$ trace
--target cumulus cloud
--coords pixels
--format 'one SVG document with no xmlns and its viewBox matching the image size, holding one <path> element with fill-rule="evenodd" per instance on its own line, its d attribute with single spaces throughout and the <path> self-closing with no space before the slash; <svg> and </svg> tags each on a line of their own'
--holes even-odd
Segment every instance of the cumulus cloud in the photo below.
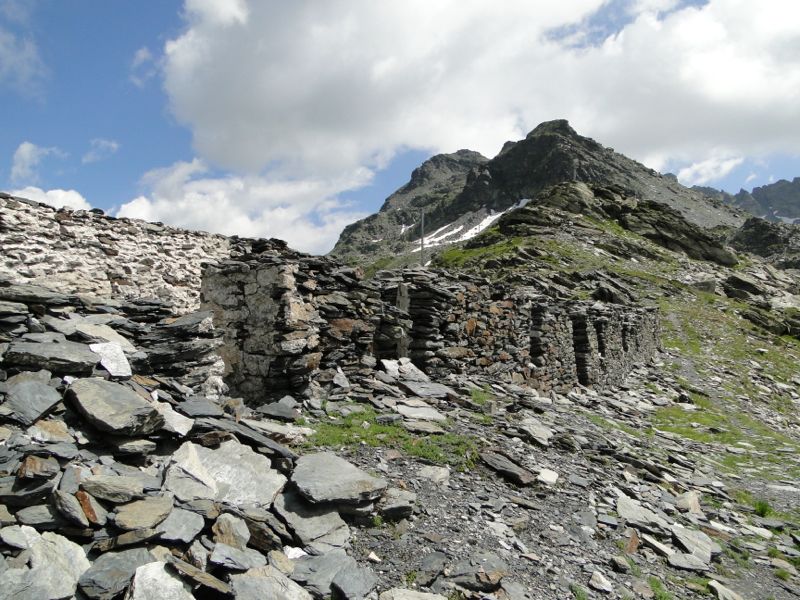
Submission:
<svg viewBox="0 0 800 600">
<path fill-rule="evenodd" d="M 51 155 L 64 158 L 65 154 L 61 150 L 55 147 L 42 147 L 25 140 L 17 148 L 13 156 L 10 177 L 11 182 L 16 185 L 28 183 L 36 183 L 39 178 L 38 168 L 42 160 L 46 157 Z"/>
<path fill-rule="evenodd" d="M 88 210 L 92 207 L 85 198 L 78 192 L 74 190 L 52 189 L 46 191 L 38 187 L 30 186 L 24 188 L 12 191 L 11 195 L 20 197 L 50 205 L 57 208 L 66 207 L 78 210 Z"/>
<path fill-rule="evenodd" d="M 199 158 L 189 162 L 178 162 L 169 167 L 150 171 L 141 179 L 148 192 L 121 206 L 115 216 L 157 221 L 187 228 L 248 237 L 277 237 L 288 241 L 291 246 L 308 252 L 323 253 L 331 249 L 344 225 L 367 215 L 349 208 L 335 197 L 343 191 L 369 183 L 372 173 L 365 169 L 356 169 L 349 173 L 329 179 L 313 179 L 294 180 L 263 176 L 211 176 L 208 168 Z"/>
<path fill-rule="evenodd" d="M 800 29 L 800 5 L 794 0 L 712 0 L 701 6 L 670 0 L 632 0 L 626 4 L 627 19 L 613 35 L 576 44 L 583 23 L 603 18 L 604 0 L 553 2 L 508 1 L 500 12 L 488 2 L 456 0 L 353 4 L 344 0 L 311 4 L 307 2 L 186 0 L 187 26 L 181 35 L 165 44 L 164 81 L 174 115 L 191 129 L 198 154 L 217 165 L 239 171 L 254 171 L 277 164 L 296 173 L 331 173 L 365 165 L 378 167 L 400 149 L 411 147 L 447 152 L 466 146 L 493 156 L 505 140 L 519 138 L 543 119 L 568 117 L 577 129 L 655 166 L 685 166 L 708 159 L 721 146 L 740 156 L 800 150 Z M 569 39 L 553 35 L 553 31 L 573 25 Z"/>
<path fill-rule="evenodd" d="M 90 148 L 86 154 L 82 158 L 82 163 L 84 164 L 97 162 L 108 158 L 117 152 L 120 146 L 118 141 L 100 138 L 95 138 L 90 141 Z"/>
<path fill-rule="evenodd" d="M 726 176 L 735 168 L 744 162 L 744 157 L 732 157 L 721 154 L 690 165 L 682 169 L 678 173 L 678 178 L 683 184 L 688 186 L 705 184 L 722 179 Z"/>
</svg>

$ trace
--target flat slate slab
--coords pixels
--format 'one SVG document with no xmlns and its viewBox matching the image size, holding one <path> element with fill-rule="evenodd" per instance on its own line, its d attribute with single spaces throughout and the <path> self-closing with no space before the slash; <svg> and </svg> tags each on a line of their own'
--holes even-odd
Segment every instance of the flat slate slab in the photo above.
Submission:
<svg viewBox="0 0 800 600">
<path fill-rule="evenodd" d="M 66 395 L 76 407 L 79 412 L 95 427 L 103 431 L 125 435 L 145 435 L 158 430 L 164 423 L 164 419 L 153 404 L 149 403 L 128 387 L 98 378 L 79 379 L 70 385 Z"/>
<path fill-rule="evenodd" d="M 334 507 L 324 507 L 311 504 L 296 492 L 291 489 L 278 495 L 274 503 L 274 509 L 304 546 L 311 544 L 319 540 L 329 539 L 333 537 L 343 538 L 341 545 L 349 539 L 349 528 Z"/>
<path fill-rule="evenodd" d="M 398 384 L 412 394 L 424 398 L 435 398 L 439 399 L 452 398 L 456 398 L 460 395 L 449 387 L 442 384 L 426 381 L 401 380 Z"/>
<path fill-rule="evenodd" d="M 4 356 L 4 362 L 11 365 L 46 369 L 58 374 L 81 375 L 90 374 L 99 360 L 99 356 L 90 350 L 88 346 L 80 343 L 65 341 L 56 343 L 50 342 L 41 343 L 15 340 L 10 345 Z"/>
<path fill-rule="evenodd" d="M 88 570 L 84 572 L 79 581 L 80 590 L 89 598 L 103 600 L 110 600 L 127 588 L 133 575 L 139 567 L 153 562 L 154 558 L 146 548 L 136 548 L 117 552 L 108 552 L 98 557 Z"/>
<path fill-rule="evenodd" d="M 292 480 L 302 495 L 312 502 L 317 503 L 333 502 L 337 503 L 356 504 L 377 499 L 382 495 L 388 485 L 384 479 L 374 477 L 345 460 L 328 451 L 303 456 L 298 459 L 292 476 Z"/>
<path fill-rule="evenodd" d="M 535 475 L 504 456 L 493 452 L 486 451 L 479 454 L 481 459 L 491 468 L 504 477 L 517 484 L 524 486 L 531 485 L 536 479 Z"/>
<path fill-rule="evenodd" d="M 235 440 L 228 440 L 214 450 L 186 441 L 173 456 L 166 476 L 165 487 L 183 502 L 201 499 L 211 500 L 233 506 L 253 505 L 269 508 L 277 494 L 287 481 L 285 476 L 271 468 L 270 460 Z"/>
<path fill-rule="evenodd" d="M 24 425 L 30 425 L 46 414 L 57 404 L 61 401 L 61 394 L 47 383 L 32 377 L 22 377 L 18 375 L 11 379 L 5 384 L 6 396 L 3 408 L 8 417 Z M 44 371 L 47 375 L 49 381 L 49 372 Z"/>
</svg>

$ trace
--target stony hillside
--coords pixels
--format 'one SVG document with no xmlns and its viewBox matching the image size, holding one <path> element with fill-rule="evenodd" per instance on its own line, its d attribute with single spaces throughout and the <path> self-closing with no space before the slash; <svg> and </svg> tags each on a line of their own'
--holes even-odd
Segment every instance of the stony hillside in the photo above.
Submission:
<svg viewBox="0 0 800 600">
<path fill-rule="evenodd" d="M 615 186 L 628 196 L 659 203 L 674 209 L 694 224 L 704 228 L 740 226 L 744 219 L 743 215 L 719 201 L 681 185 L 672 177 L 664 176 L 574 131 L 567 121 L 557 120 L 540 124 L 522 140 L 506 143 L 500 153 L 490 161 L 467 151 L 432 158 L 415 171 L 410 182 L 388 199 L 378 213 L 347 227 L 330 254 L 347 262 L 375 268 L 419 262 L 420 217 L 424 209 L 426 245 L 434 255 L 444 246 L 470 239 L 494 222 L 501 214 L 524 204 L 552 185 L 572 181 Z"/>
<path fill-rule="evenodd" d="M 92 598 L 429 600 L 639 598 L 790 599 L 800 595 L 800 296 L 794 228 L 753 219 L 740 227 L 706 228 L 687 212 L 621 183 L 568 181 L 524 191 L 530 202 L 505 212 L 465 242 L 442 247 L 428 269 L 382 270 L 365 279 L 361 269 L 293 251 L 277 240 L 223 240 L 194 265 L 191 232 L 174 231 L 180 262 L 129 263 L 129 286 L 104 288 L 116 256 L 129 256 L 132 233 L 138 232 L 143 258 L 158 253 L 148 242 L 165 243 L 162 227 L 0 198 L 1 222 L 22 224 L 0 229 L 0 245 L 13 244 L 0 284 L 0 597 L 37 599 Z M 91 259 L 103 273 L 56 282 L 48 265 L 64 259 L 51 246 Z M 463 176 L 463 161 L 449 157 L 436 167 L 443 190 Z M 173 284 L 176 303 L 152 293 Z M 416 187 L 423 187 L 438 177 L 417 171 Z M 412 191 L 393 206 L 415 202 Z M 462 190 L 449 201 L 469 203 Z M 466 163 L 481 158 L 459 152 Z"/>
</svg>

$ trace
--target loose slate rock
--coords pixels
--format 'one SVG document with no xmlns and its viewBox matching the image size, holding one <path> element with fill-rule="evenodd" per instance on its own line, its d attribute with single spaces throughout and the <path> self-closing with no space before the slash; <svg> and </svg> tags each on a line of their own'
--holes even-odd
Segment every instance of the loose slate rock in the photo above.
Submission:
<svg viewBox="0 0 800 600">
<path fill-rule="evenodd" d="M 311 600 L 312 596 L 300 586 L 278 570 L 272 566 L 266 566 L 252 569 L 242 574 L 236 574 L 231 577 L 231 582 L 236 600 L 261 600 L 274 598 L 284 600 Z"/>
<path fill-rule="evenodd" d="M 367 596 L 376 586 L 378 582 L 376 577 L 373 571 L 366 567 L 357 567 L 352 569 L 343 569 L 336 574 L 331 583 L 331 589 L 336 592 L 336 595 L 347 600 L 361 600 Z"/>
<path fill-rule="evenodd" d="M 154 527 L 163 521 L 169 514 L 173 506 L 173 500 L 171 496 L 155 496 L 132 502 L 118 507 L 114 520 L 115 525 L 120 529 L 129 530 L 143 529 Z"/>
<path fill-rule="evenodd" d="M 97 498 L 117 503 L 125 503 L 143 495 L 143 486 L 140 480 L 132 477 L 108 475 L 93 475 L 81 481 L 81 487 L 88 493 Z"/>
<path fill-rule="evenodd" d="M 123 378 L 132 376 L 132 372 L 131 367 L 125 355 L 121 346 L 117 343 L 109 342 L 102 343 L 90 344 L 89 349 L 98 355 L 100 364 L 112 377 L 119 377 Z"/>
<path fill-rule="evenodd" d="M 230 570 L 244 571 L 266 565 L 266 559 L 262 554 L 255 550 L 249 549 L 239 549 L 223 543 L 216 543 L 209 559 L 210 562 Z"/>
<path fill-rule="evenodd" d="M 167 570 L 163 562 L 153 562 L 137 568 L 128 594 L 126 596 L 126 600 L 152 600 L 156 598 L 160 600 L 194 600 L 190 587 Z"/>
<path fill-rule="evenodd" d="M 282 493 L 277 496 L 274 503 L 274 509 L 304 546 L 325 544 L 342 546 L 349 538 L 349 528 L 334 507 L 324 507 L 311 504 L 294 491 L 290 490 Z"/>
<path fill-rule="evenodd" d="M 30 425 L 46 414 L 57 404 L 61 401 L 61 395 L 57 390 L 46 383 L 29 378 L 22 378 L 18 375 L 6 382 L 6 396 L 3 408 L 7 413 L 8 417 L 24 425 Z M 49 372 L 46 372 L 49 380 Z"/>
<path fill-rule="evenodd" d="M 385 480 L 373 477 L 349 462 L 329 452 L 303 455 L 297 462 L 291 478 L 303 496 L 315 503 L 332 502 L 337 503 L 356 504 L 377 499 L 382 495 L 388 484 Z"/>
<path fill-rule="evenodd" d="M 153 557 L 146 548 L 135 548 L 117 552 L 110 552 L 103 554 L 96 559 L 89 569 L 84 572 L 79 581 L 80 590 L 90 598 L 101 600 L 110 600 L 127 588 L 132 577 L 138 568 L 153 561 Z"/>
<path fill-rule="evenodd" d="M 56 343 L 50 342 L 40 343 L 14 340 L 10 345 L 4 356 L 4 363 L 26 367 L 43 368 L 59 374 L 74 375 L 86 375 L 91 373 L 98 361 L 98 355 L 94 353 L 84 344 L 66 341 Z"/>
<path fill-rule="evenodd" d="M 249 447 L 242 444 L 235 440 L 228 440 L 215 449 L 210 449 L 186 441 L 172 457 L 172 461 L 167 473 L 165 484 L 167 490 L 173 492 L 178 499 L 185 502 L 200 499 L 212 500 L 234 506 L 251 504 L 268 508 L 287 480 L 284 476 L 271 468 L 269 459 L 256 453 Z"/>
<path fill-rule="evenodd" d="M 32 528 L 25 526 L 19 527 L 13 526 L 18 530 L 20 547 L 30 552 L 29 563 L 31 568 L 10 568 L 0 574 L 0 597 L 18 599 L 57 600 L 73 597 L 79 579 L 90 566 L 83 549 L 78 545 L 55 533 L 47 532 L 41 535 Z"/>
<path fill-rule="evenodd" d="M 418 591 L 402 588 L 393 588 L 380 594 L 379 600 L 448 600 L 443 596 L 438 594 L 418 592 Z"/>
<path fill-rule="evenodd" d="M 290 577 L 309 591 L 315 596 L 320 598 L 329 596 L 331 592 L 331 585 L 335 577 L 343 570 L 354 570 L 358 568 L 357 562 L 343 550 L 338 549 L 319 556 L 307 557 L 295 561 L 295 568 Z"/>
<path fill-rule="evenodd" d="M 100 430 L 125 435 L 142 435 L 154 432 L 164 424 L 164 420 L 155 407 L 129 388 L 116 383 L 96 378 L 76 380 L 70 387 L 67 395 L 89 422 Z"/>
<path fill-rule="evenodd" d="M 205 521 L 202 516 L 194 512 L 179 508 L 173 508 L 165 520 L 158 526 L 160 540 L 185 543 L 190 543 L 204 527 Z"/>
<path fill-rule="evenodd" d="M 504 477 L 519 485 L 525 486 L 531 484 L 536 480 L 536 476 L 504 456 L 493 452 L 486 451 L 480 454 L 481 459 L 491 468 L 499 473 Z"/>
</svg>

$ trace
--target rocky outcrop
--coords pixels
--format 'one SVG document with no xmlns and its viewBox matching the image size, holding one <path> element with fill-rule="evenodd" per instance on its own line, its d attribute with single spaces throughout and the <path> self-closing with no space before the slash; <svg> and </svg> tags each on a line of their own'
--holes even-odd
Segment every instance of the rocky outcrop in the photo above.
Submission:
<svg viewBox="0 0 800 600">
<path fill-rule="evenodd" d="M 730 244 L 735 248 L 764 258 L 773 264 L 781 268 L 792 269 L 800 269 L 800 226 L 777 223 L 772 223 L 760 218 L 754 217 L 747 220 L 730 238 Z"/>
<path fill-rule="evenodd" d="M 203 262 L 222 259 L 246 251 L 249 241 L 129 219 L 115 219 L 93 211 L 57 210 L 49 206 L 19 198 L 2 196 L 0 200 L 0 275 L 13 278 L 18 283 L 44 284 L 54 291 L 85 295 L 90 298 L 140 299 L 153 298 L 169 302 L 176 312 L 184 313 L 198 308 L 201 273 Z"/>
<path fill-rule="evenodd" d="M 533 199 L 552 186 L 572 182 L 615 188 L 623 196 L 670 209 L 677 217 L 698 231 L 719 226 L 738 227 L 744 220 L 744 216 L 721 201 L 682 186 L 674 177 L 664 176 L 578 133 L 564 119 L 541 123 L 522 140 L 506 143 L 500 153 L 490 160 L 461 161 L 459 173 L 469 166 L 466 176 L 449 178 L 445 192 L 419 185 L 420 175 L 416 170 L 410 183 L 388 199 L 379 213 L 347 227 L 331 254 L 339 258 L 362 263 L 381 259 L 388 264 L 408 264 L 413 261 L 412 253 L 418 248 L 421 233 L 419 225 L 421 210 L 425 211 L 425 230 L 430 242 L 437 246 L 459 242 L 473 228 L 481 229 L 486 223 L 514 206 Z M 444 158 L 435 157 L 421 167 L 422 172 L 432 171 L 434 162 Z M 413 189 L 413 201 L 398 202 L 397 198 L 405 199 Z M 466 159 L 465 150 L 456 155 Z M 378 225 L 392 222 L 392 227 Z M 684 242 L 682 249 L 692 247 Z"/>
</svg>

